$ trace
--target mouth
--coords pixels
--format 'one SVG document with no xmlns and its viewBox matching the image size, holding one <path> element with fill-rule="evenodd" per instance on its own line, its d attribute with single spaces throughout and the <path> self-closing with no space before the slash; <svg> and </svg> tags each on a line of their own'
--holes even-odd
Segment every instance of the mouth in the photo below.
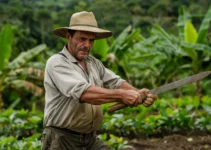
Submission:
<svg viewBox="0 0 211 150">
<path fill-rule="evenodd" d="M 88 49 L 80 49 L 80 51 L 85 53 L 89 53 L 91 51 Z"/>
</svg>

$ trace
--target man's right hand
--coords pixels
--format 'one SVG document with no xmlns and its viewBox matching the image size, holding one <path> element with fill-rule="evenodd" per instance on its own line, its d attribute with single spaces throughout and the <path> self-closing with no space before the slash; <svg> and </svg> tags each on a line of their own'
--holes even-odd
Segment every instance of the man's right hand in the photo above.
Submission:
<svg viewBox="0 0 211 150">
<path fill-rule="evenodd" d="M 122 102 L 127 105 L 130 106 L 135 106 L 135 107 L 142 103 L 141 97 L 140 93 L 134 90 L 122 90 L 121 95 L 122 93 Z"/>
</svg>

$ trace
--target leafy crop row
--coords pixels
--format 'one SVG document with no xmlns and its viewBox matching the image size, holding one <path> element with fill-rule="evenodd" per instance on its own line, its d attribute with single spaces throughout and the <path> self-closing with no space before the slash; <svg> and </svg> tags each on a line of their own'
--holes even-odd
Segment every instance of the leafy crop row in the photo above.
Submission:
<svg viewBox="0 0 211 150">
<path fill-rule="evenodd" d="M 203 104 L 199 104 L 199 98 L 184 97 L 176 99 L 174 98 L 166 100 L 162 99 L 157 100 L 153 106 L 148 108 L 141 106 L 133 108 L 127 108 L 116 112 L 112 114 L 108 114 L 107 109 L 110 104 L 103 105 L 105 117 L 103 123 L 99 132 L 99 137 L 106 141 L 108 144 L 117 149 L 128 146 L 128 142 L 125 138 L 147 137 L 154 136 L 161 136 L 165 134 L 176 133 L 182 133 L 187 134 L 194 131 L 201 132 L 211 132 L 211 97 L 203 97 Z M 19 150 L 24 149 L 40 149 L 40 142 L 41 134 L 43 129 L 42 125 L 43 117 L 43 113 L 35 111 L 19 110 L 8 109 L 1 112 L 0 115 L 0 147 L 2 150 L 17 149 Z"/>
<path fill-rule="evenodd" d="M 158 135 L 162 136 L 163 135 L 177 132 L 182 133 L 187 133 L 191 131 L 196 131 L 211 132 L 211 116 L 210 118 L 211 110 L 211 101 L 210 97 L 204 97 L 202 105 L 199 102 L 199 98 L 186 97 L 184 98 L 180 98 L 176 99 L 174 98 L 166 100 L 160 99 L 151 107 L 147 108 L 142 106 L 135 108 L 127 108 L 123 110 L 119 111 L 112 115 L 106 114 L 102 127 L 103 130 L 110 131 L 106 133 L 109 133 L 116 134 L 120 136 L 130 137 L 134 137 Z M 104 110 L 105 112 L 108 106 L 104 106 Z"/>
</svg>

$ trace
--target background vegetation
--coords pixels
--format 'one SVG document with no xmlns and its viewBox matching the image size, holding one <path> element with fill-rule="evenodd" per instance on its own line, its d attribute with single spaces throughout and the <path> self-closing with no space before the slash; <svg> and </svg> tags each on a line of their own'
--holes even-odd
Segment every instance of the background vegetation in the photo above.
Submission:
<svg viewBox="0 0 211 150">
<path fill-rule="evenodd" d="M 97 40 L 92 51 L 93 55 L 103 61 L 104 65 L 120 75 L 138 88 L 146 87 L 150 89 L 155 88 L 159 86 L 191 75 L 200 72 L 210 70 L 211 66 L 210 60 L 211 58 L 210 38 L 211 2 L 207 0 L 147 0 L 79 0 L 60 0 L 59 2 L 54 0 L 0 0 L 0 110 L 0 145 L 1 149 L 40 149 L 40 137 L 43 129 L 42 125 L 44 102 L 44 93 L 43 82 L 45 63 L 48 58 L 55 53 L 59 52 L 65 44 L 65 39 L 60 39 L 52 34 L 52 29 L 62 26 L 68 26 L 71 14 L 78 11 L 93 11 L 100 27 L 114 31 L 114 36 L 106 40 Z M 105 119 L 99 132 L 101 138 L 105 140 L 113 147 L 117 149 L 128 146 L 125 138 L 129 139 L 142 136 L 149 137 L 156 135 L 169 134 L 177 132 L 191 132 L 202 131 L 210 134 L 211 126 L 210 110 L 211 104 L 211 92 L 209 89 L 211 82 L 208 77 L 202 81 L 185 86 L 167 93 L 161 94 L 159 99 L 152 107 L 148 108 L 141 106 L 133 109 L 129 108 L 110 114 L 106 113 L 108 105 L 103 105 L 104 109 Z"/>
</svg>

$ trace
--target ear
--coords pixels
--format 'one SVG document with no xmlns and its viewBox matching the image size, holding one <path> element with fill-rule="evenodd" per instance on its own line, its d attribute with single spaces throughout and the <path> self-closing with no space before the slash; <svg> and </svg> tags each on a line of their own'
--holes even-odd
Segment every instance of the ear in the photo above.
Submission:
<svg viewBox="0 0 211 150">
<path fill-rule="evenodd" d="M 71 36 L 67 31 L 66 35 L 66 39 L 68 40 L 72 37 Z"/>
</svg>

